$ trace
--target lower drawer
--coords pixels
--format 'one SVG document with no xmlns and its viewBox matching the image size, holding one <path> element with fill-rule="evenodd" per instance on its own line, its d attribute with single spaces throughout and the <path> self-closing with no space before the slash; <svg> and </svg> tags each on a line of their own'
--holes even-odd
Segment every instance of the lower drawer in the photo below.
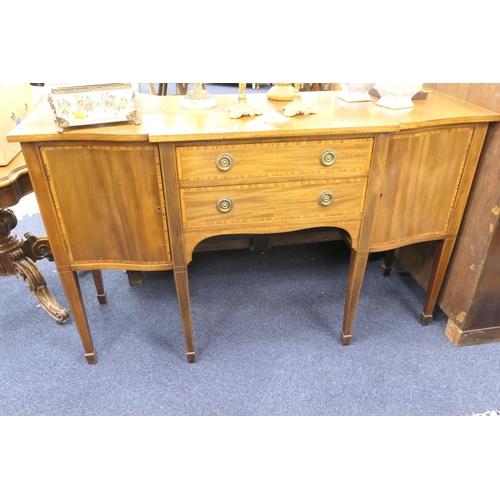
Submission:
<svg viewBox="0 0 500 500">
<path fill-rule="evenodd" d="M 313 218 L 323 218 L 339 216 L 361 216 L 363 209 L 367 183 L 367 178 L 260 184 L 256 185 L 230 186 L 203 188 L 189 188 L 181 189 L 181 199 L 183 214 L 184 227 L 236 223 Z"/>
</svg>

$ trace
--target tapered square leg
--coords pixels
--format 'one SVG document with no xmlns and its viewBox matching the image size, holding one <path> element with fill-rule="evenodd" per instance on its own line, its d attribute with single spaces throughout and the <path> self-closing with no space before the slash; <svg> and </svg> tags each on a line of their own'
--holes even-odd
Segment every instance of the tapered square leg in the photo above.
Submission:
<svg viewBox="0 0 500 500">
<path fill-rule="evenodd" d="M 344 312 L 343 325 L 341 336 L 341 341 L 344 346 L 349 345 L 352 339 L 352 330 L 362 285 L 369 254 L 368 252 L 358 252 L 353 249 L 351 251 L 347 289 L 346 299 Z"/>
<path fill-rule="evenodd" d="M 393 261 L 394 259 L 395 254 L 395 250 L 390 250 L 385 252 L 384 263 L 382 267 L 382 272 L 383 276 L 387 277 L 391 274 Z"/>
<path fill-rule="evenodd" d="M 107 303 L 106 293 L 104 287 L 103 281 L 102 274 L 101 270 L 93 270 L 92 273 L 93 278 L 97 293 L 97 298 L 100 304 L 103 305 Z"/>
<path fill-rule="evenodd" d="M 433 312 L 444 278 L 451 256 L 455 242 L 454 239 L 440 241 L 437 247 L 434 258 L 433 266 L 430 277 L 425 301 L 423 310 L 421 314 L 420 321 L 423 326 L 428 326 L 431 322 L 433 318 Z"/>
<path fill-rule="evenodd" d="M 59 274 L 75 323 L 77 327 L 84 350 L 86 359 L 89 364 L 93 364 L 97 363 L 97 357 L 89 327 L 78 278 L 77 273 L 73 271 L 60 271 Z"/>
<path fill-rule="evenodd" d="M 186 346 L 186 355 L 189 363 L 194 363 L 196 356 L 192 328 L 188 278 L 186 266 L 180 268 L 174 269 L 174 277 L 178 299 Z"/>
<path fill-rule="evenodd" d="M 85 358 L 88 364 L 91 365 L 96 364 L 97 362 L 97 352 L 94 348 L 94 351 L 91 353 L 87 353 L 85 354 Z"/>
<path fill-rule="evenodd" d="M 427 315 L 422 312 L 420 318 L 421 323 L 423 326 L 427 326 L 431 323 L 433 319 L 433 315 L 431 314 L 429 314 Z"/>
</svg>

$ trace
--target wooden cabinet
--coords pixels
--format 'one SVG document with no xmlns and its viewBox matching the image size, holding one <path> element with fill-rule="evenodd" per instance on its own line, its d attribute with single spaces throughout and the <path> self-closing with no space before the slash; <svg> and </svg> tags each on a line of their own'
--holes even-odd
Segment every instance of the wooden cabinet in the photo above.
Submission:
<svg viewBox="0 0 500 500">
<path fill-rule="evenodd" d="M 500 156 L 500 124 L 494 123 L 489 128 L 456 243 L 437 303 L 449 318 L 445 332 L 451 341 L 457 346 L 477 344 L 500 341 L 500 248 L 500 178 L 499 174 Z M 429 88 L 455 96 L 498 112 L 500 111 L 500 84 L 463 83 L 461 84 L 427 84 Z M 398 256 L 402 263 L 423 287 L 427 288 L 437 244 L 432 242 L 402 248 L 398 252 Z"/>
<path fill-rule="evenodd" d="M 338 228 L 352 247 L 341 337 L 344 346 L 351 342 L 355 316 L 368 256 L 373 251 L 390 250 L 425 241 L 437 241 L 421 323 L 428 324 L 451 255 L 489 122 L 500 121 L 500 114 L 435 92 L 410 110 L 396 112 L 376 106 L 374 102 L 349 105 L 337 99 L 337 92 L 310 92 L 316 114 L 294 117 L 286 124 L 272 124 L 265 119 L 269 113 L 281 112 L 281 103 L 268 101 L 264 95 L 251 96 L 264 115 L 233 120 L 227 114 L 238 95 L 219 95 L 217 108 L 206 110 L 184 110 L 175 96 L 139 96 L 136 104 L 141 125 L 119 124 L 68 130 L 59 135 L 49 109 L 43 106 L 11 134 L 10 140 L 21 142 L 56 262 L 89 363 L 97 362 L 75 270 L 108 268 L 156 270 L 171 269 L 174 273 L 188 361 L 195 361 L 187 269 L 196 245 L 210 237 L 225 235 L 264 235 L 318 228 Z"/>
<path fill-rule="evenodd" d="M 58 145 L 41 145 L 39 149 L 58 223 L 71 266 L 75 269 L 108 267 L 130 269 L 171 264 L 165 203 L 163 192 L 158 149 L 155 145 L 75 144 L 62 143 Z M 78 200 L 76 209 L 74 200 Z"/>
<path fill-rule="evenodd" d="M 405 244 L 419 238 L 436 239 L 444 236 L 448 233 L 467 159 L 475 127 L 466 127 L 440 128 L 394 135 L 389 140 L 380 189 L 380 197 L 378 201 L 372 232 L 372 249 Z"/>
</svg>

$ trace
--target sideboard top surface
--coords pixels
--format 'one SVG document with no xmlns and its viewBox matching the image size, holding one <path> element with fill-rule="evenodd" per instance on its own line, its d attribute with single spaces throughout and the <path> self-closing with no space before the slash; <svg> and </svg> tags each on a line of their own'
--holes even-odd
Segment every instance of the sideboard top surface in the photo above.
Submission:
<svg viewBox="0 0 500 500">
<path fill-rule="evenodd" d="M 54 115 L 46 100 L 42 101 L 32 113 L 8 135 L 9 142 L 70 141 L 86 140 L 107 141 L 140 141 L 165 142 L 242 139 L 258 139 L 288 137 L 304 137 L 309 134 L 317 136 L 395 132 L 430 126 L 441 126 L 465 123 L 500 121 L 500 114 L 473 104 L 436 91 L 430 91 L 426 99 L 414 100 L 415 107 L 409 109 L 393 110 L 377 106 L 375 97 L 369 102 L 349 104 L 339 99 L 337 91 L 301 92 L 303 102 L 309 104 L 317 113 L 291 117 L 287 123 L 275 123 L 273 119 L 282 114 L 282 109 L 286 102 L 268 100 L 266 94 L 248 93 L 246 101 L 262 111 L 263 115 L 233 119 L 228 116 L 229 108 L 238 102 L 238 93 L 215 95 L 218 103 L 215 108 L 200 110 L 185 109 L 180 106 L 181 96 L 156 96 L 138 93 L 135 100 L 140 126 L 127 122 L 67 128 L 63 133 L 58 133 Z"/>
</svg>

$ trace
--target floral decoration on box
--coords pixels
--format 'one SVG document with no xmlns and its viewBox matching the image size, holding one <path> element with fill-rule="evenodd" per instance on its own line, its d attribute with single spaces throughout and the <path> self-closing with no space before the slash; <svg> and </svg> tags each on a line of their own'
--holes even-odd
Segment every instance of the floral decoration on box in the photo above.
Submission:
<svg viewBox="0 0 500 500">
<path fill-rule="evenodd" d="M 48 100 L 59 125 L 58 132 L 62 132 L 66 127 L 126 121 L 130 121 L 139 124 L 133 102 L 135 95 L 131 84 L 117 84 L 97 84 L 93 85 L 85 84 L 52 84 Z"/>
</svg>

